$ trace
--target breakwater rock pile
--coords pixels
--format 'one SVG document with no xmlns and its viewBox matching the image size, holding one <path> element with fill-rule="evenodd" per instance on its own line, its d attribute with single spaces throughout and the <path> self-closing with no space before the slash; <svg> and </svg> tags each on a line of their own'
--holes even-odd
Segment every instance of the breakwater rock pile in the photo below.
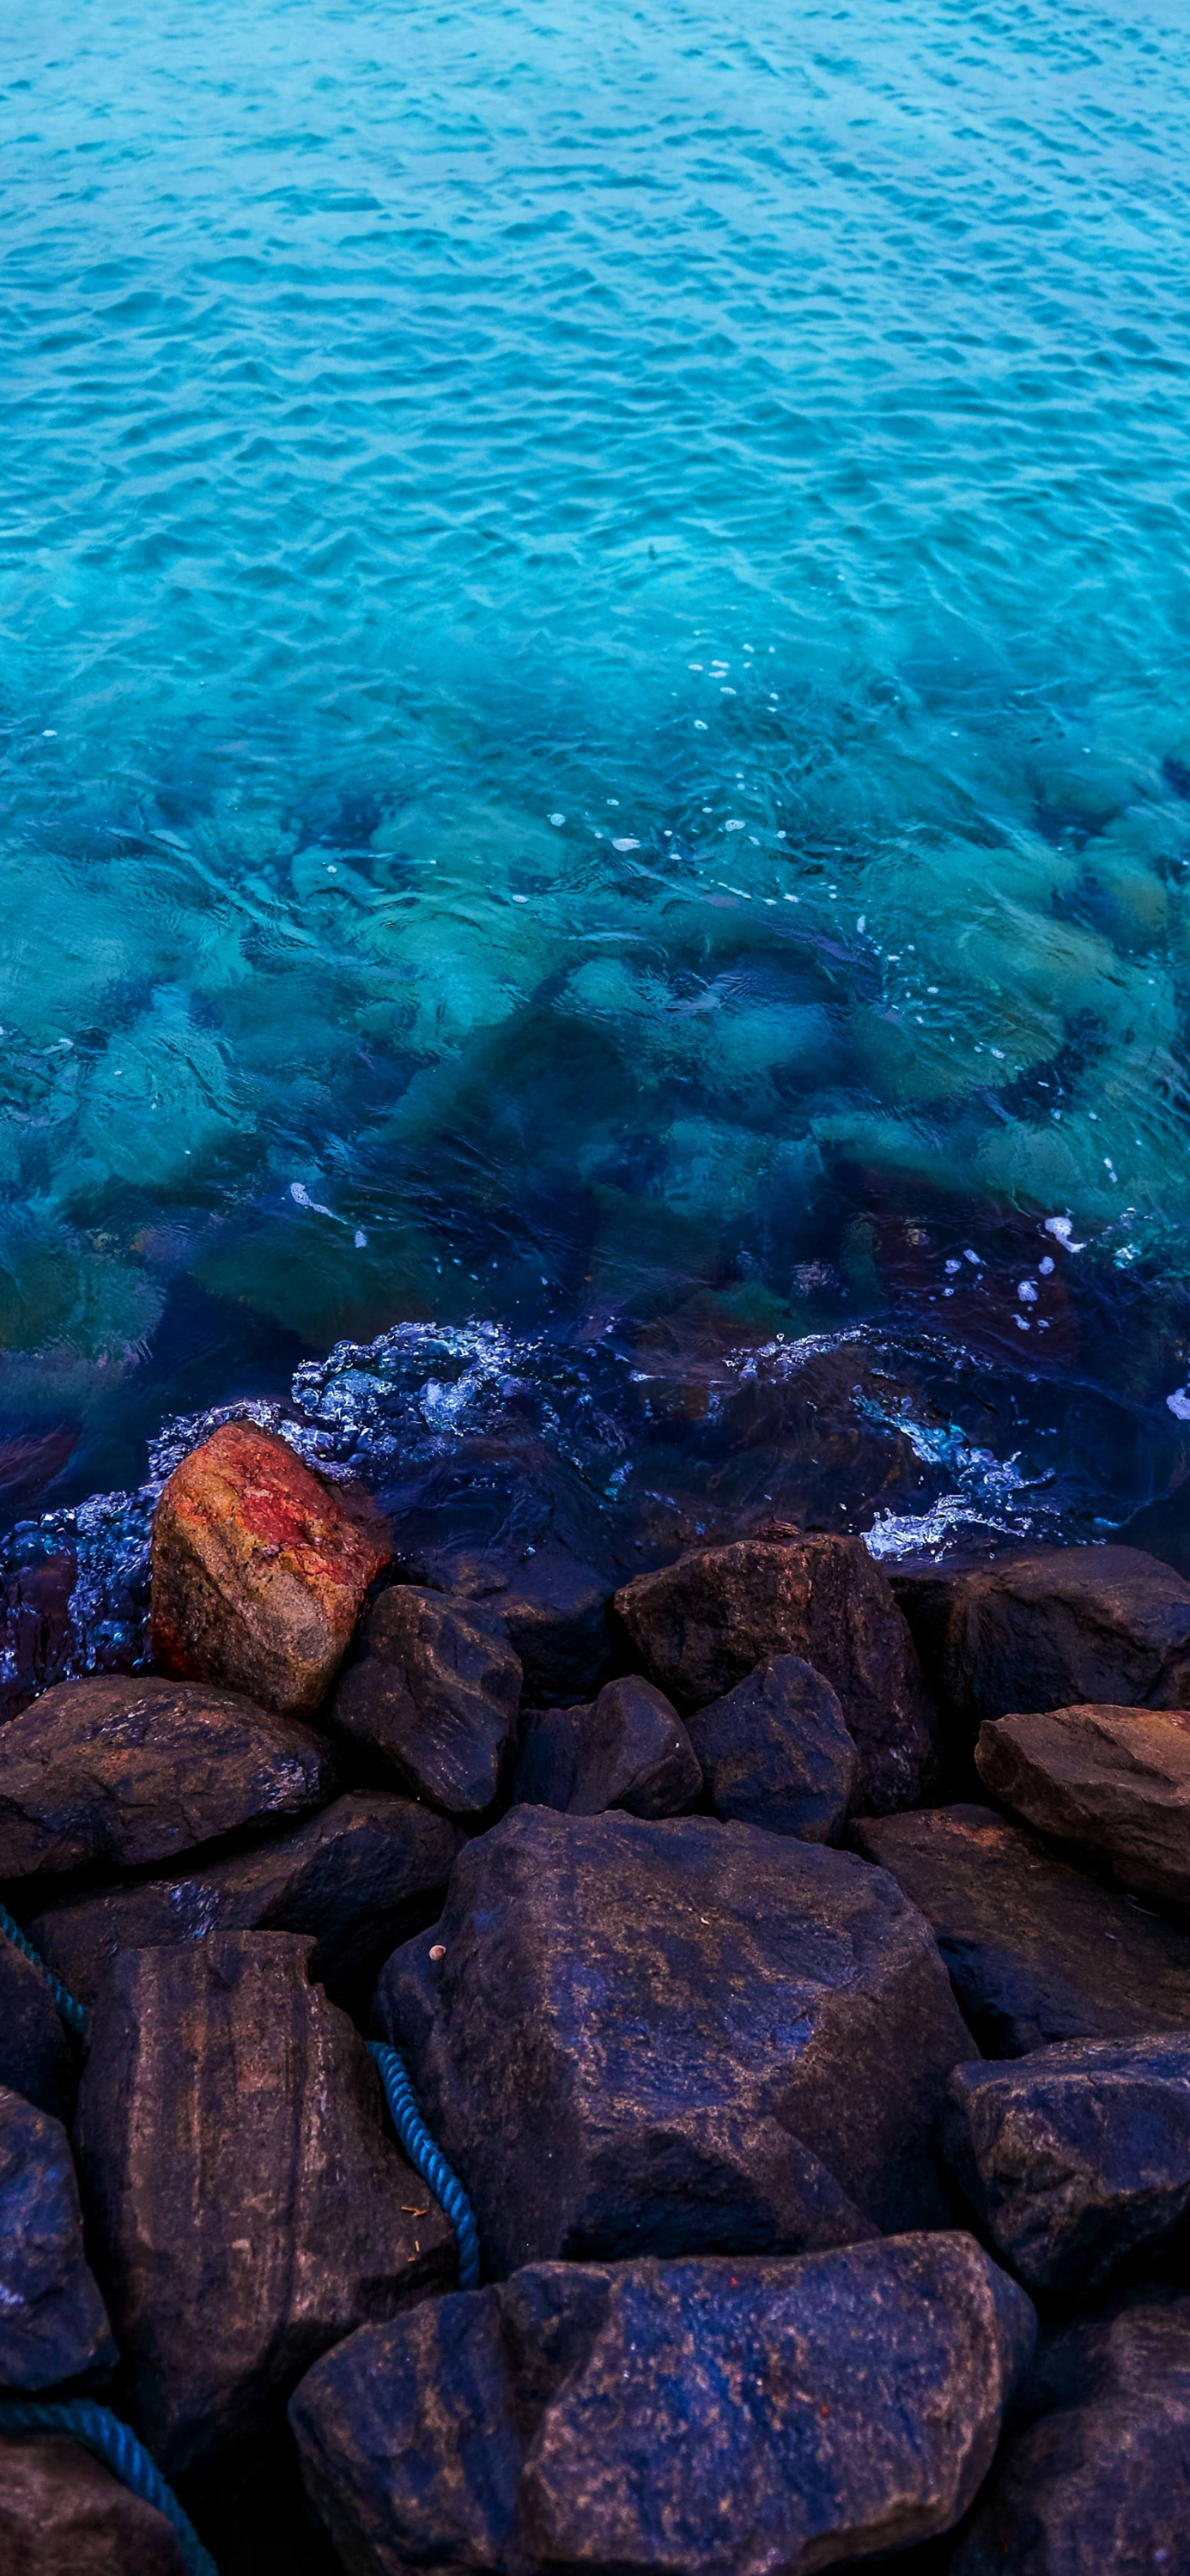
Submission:
<svg viewBox="0 0 1190 2576">
<path fill-rule="evenodd" d="M 0 1726 L 0 2563 L 24 2576 L 175 2576 L 213 2560 L 221 2576 L 579 2576 L 795 2576 L 884 2556 L 918 2576 L 1190 2568 L 1190 1583 L 1131 1547 L 1016 1547 L 883 1571 L 859 1540 L 774 1523 L 639 1574 L 595 1604 L 565 1582 L 412 1581 L 393 1532 L 362 1492 L 322 1477 L 269 1428 L 229 1420 L 173 1470 L 153 1521 L 151 1668 L 57 1681 Z M 173 2519 L 87 2443 L 86 2399 L 132 2428 L 190 2521 Z M 435 2167 L 394 2113 L 394 2050 L 442 2158 Z M 461 2183 L 479 2235 L 478 2269 L 447 2185 Z"/>
</svg>

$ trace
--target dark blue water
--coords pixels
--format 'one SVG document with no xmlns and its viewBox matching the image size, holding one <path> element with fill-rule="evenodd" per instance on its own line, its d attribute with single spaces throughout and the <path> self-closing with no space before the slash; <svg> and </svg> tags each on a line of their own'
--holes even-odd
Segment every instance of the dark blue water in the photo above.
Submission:
<svg viewBox="0 0 1190 2576">
<path fill-rule="evenodd" d="M 467 1373 L 490 1325 L 551 1455 L 570 1443 L 593 1512 L 645 1471 L 672 1502 L 727 1472 L 704 1426 L 752 1364 L 785 1387 L 841 1333 L 895 1337 L 884 1396 L 858 1370 L 844 1392 L 902 1422 L 888 1508 L 924 1508 L 1009 1466 L 1069 1529 L 1107 1527 L 1185 1474 L 1190 776 L 1187 473 L 1190 25 L 1180 0 L 851 0 L 821 9 L 697 0 L 470 7 L 59 1 L 0 29 L 5 427 L 0 546 L 0 1480 L 10 1522 L 144 1477 L 147 1440 L 170 1414 L 287 1391 L 296 1367 L 406 1324 L 461 1335 L 416 1385 Z M 600 1353 L 598 1466 L 549 1390 L 557 1353 Z M 758 1432 L 757 1508 L 792 1437 L 779 1406 Z M 867 1464 L 844 1488 L 862 1526 L 883 1506 Z M 664 1373 L 666 1440 L 638 1392 Z M 426 1437 L 455 1436 L 429 1395 Z"/>
</svg>

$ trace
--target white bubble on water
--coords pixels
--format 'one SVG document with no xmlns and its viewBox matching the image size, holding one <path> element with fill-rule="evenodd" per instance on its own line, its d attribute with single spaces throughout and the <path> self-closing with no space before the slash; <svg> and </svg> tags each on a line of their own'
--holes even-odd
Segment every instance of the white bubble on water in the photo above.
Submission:
<svg viewBox="0 0 1190 2576">
<path fill-rule="evenodd" d="M 1019 1282 L 1017 1292 L 1018 1298 L 1027 1303 L 1034 1304 L 1038 1301 L 1039 1292 L 1034 1282 L 1028 1278 Z"/>
<path fill-rule="evenodd" d="M 556 828 L 561 828 L 564 824 L 567 818 L 561 812 L 553 812 L 548 818 L 551 825 Z"/>
<path fill-rule="evenodd" d="M 639 849 L 641 845 L 639 839 L 631 836 L 614 838 L 612 845 L 617 852 L 627 852 Z"/>
<path fill-rule="evenodd" d="M 1181 1421 L 1190 1422 L 1190 1388 L 1184 1387 L 1168 1395 L 1166 1401 L 1168 1409 Z"/>
</svg>

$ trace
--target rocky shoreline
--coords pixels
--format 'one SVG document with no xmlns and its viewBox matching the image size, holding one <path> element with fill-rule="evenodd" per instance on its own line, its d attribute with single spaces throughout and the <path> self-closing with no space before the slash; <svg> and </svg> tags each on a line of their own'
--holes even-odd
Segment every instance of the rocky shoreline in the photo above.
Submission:
<svg viewBox="0 0 1190 2576">
<path fill-rule="evenodd" d="M 395 2571 L 786 2576 L 885 2557 L 920 2576 L 1190 2568 L 1190 1583 L 1134 1547 L 1027 1547 L 882 1570 L 861 1542 L 774 1522 L 637 1574 L 607 1597 L 538 1564 L 520 1587 L 464 1560 L 421 1565 L 360 1489 L 320 1477 L 274 1430 L 228 1420 L 173 1470 L 153 1519 L 152 1670 L 57 1681 L 0 1725 L 0 1898 L 36 1956 L 0 1938 L 0 2400 L 97 2398 L 138 2432 L 225 2576 L 395 2576 Z M 169 2522 L 63 2431 L 0 2434 L 0 2562 L 17 2576 L 182 2576 L 187 2558 Z M 482 2252 L 481 2286 L 460 2291 L 455 2228 L 397 2142 L 370 2041 L 399 2050 L 431 2134 L 473 2206 Z M 84 2038 L 64 2018 L 46 1971 L 82 2008 Z"/>
</svg>

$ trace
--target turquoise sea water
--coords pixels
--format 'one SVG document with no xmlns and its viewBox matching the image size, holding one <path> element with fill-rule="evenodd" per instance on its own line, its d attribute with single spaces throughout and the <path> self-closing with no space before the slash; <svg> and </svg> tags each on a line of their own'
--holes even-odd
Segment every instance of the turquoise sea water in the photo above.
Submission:
<svg viewBox="0 0 1190 2576">
<path fill-rule="evenodd" d="M 171 1411 L 282 1391 L 300 1361 L 402 1323 L 495 1324 L 529 1347 L 713 1352 L 893 1327 L 946 1378 L 952 1346 L 975 1355 L 985 1424 L 1005 1388 L 1021 1451 L 1065 1421 L 1067 1490 L 1117 1518 L 1185 1473 L 1190 957 L 1190 635 L 1187 580 L 1190 24 L 1180 0 L 848 0 L 826 7 L 572 0 L 558 7 L 60 0 L 0 28 L 4 472 L 0 508 L 0 1506 L 39 1510 L 142 1474 L 145 1437 Z"/>
</svg>

